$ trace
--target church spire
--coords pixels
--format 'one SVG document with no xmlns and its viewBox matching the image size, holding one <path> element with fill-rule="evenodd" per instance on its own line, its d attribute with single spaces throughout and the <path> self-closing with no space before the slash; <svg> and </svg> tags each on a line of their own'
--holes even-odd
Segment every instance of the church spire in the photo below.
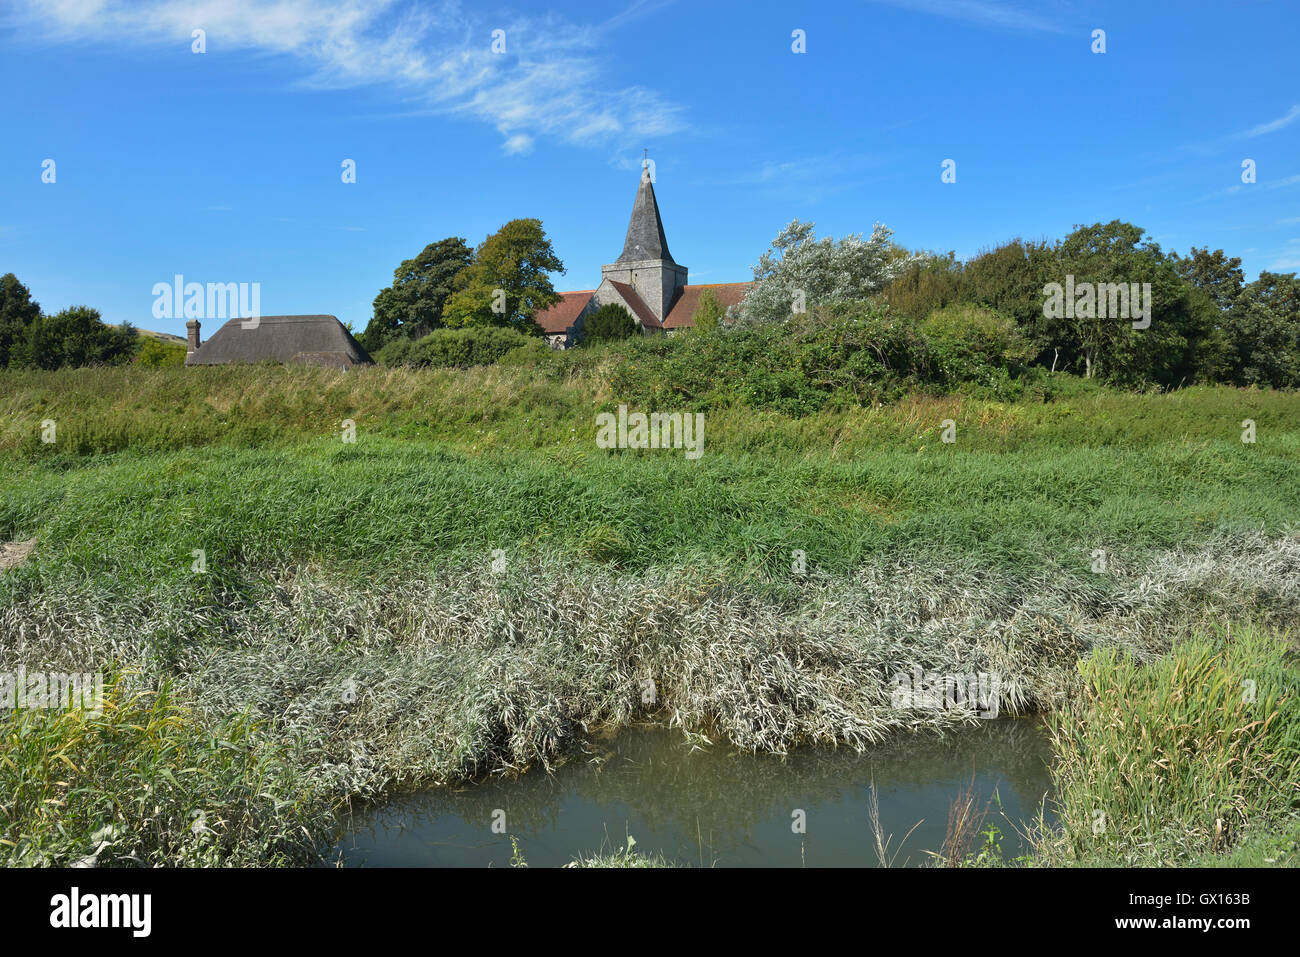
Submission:
<svg viewBox="0 0 1300 957">
<path fill-rule="evenodd" d="M 622 254 L 617 263 L 653 260 L 674 262 L 669 251 L 651 179 L 647 157 L 643 162 L 643 168 Z"/>
</svg>

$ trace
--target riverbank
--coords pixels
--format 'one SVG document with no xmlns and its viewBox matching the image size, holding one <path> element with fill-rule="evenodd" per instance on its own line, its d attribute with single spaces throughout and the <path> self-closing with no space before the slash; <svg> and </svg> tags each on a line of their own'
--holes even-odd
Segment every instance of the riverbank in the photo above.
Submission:
<svg viewBox="0 0 1300 957">
<path fill-rule="evenodd" d="M 6 385 L 0 538 L 37 545 L 0 579 L 0 648 L 5 659 L 35 670 L 107 673 L 103 713 L 16 711 L 2 717 L 7 762 L 0 762 L 0 853 L 13 863 L 278 864 L 319 862 L 341 811 L 402 791 L 548 767 L 592 733 L 647 720 L 759 753 L 830 744 L 866 749 L 896 735 L 978 723 L 977 708 L 900 706 L 894 695 L 899 674 L 998 675 L 1000 710 L 1073 714 L 1094 679 L 1078 665 L 1100 650 L 1128 654 L 1143 675 L 1184 641 L 1209 639 L 1228 624 L 1281 634 L 1300 621 L 1300 542 L 1291 523 L 1300 512 L 1300 396 L 1213 388 L 1172 395 L 1117 395 L 1085 384 L 1074 398 L 1000 405 L 955 397 L 918 398 L 878 409 L 789 417 L 730 408 L 707 417 L 703 458 L 596 450 L 593 419 L 604 389 L 595 378 L 520 380 L 516 371 L 366 373 L 373 381 L 310 369 L 247 369 L 189 378 L 189 369 L 123 390 L 118 369 L 0 376 Z M 1247 820 L 1284 821 L 1290 764 L 1273 785 L 1240 798 L 1249 814 L 1208 844 L 1200 820 L 1172 862 L 1224 854 L 1253 839 Z M 1041 849 L 1044 862 L 1138 861 L 1126 844 Z M 1126 742 L 1095 736 L 1060 741 L 1063 768 L 1092 766 L 1067 754 L 1123 753 Z M 51 416 L 69 445 L 28 443 Z M 958 443 L 942 444 L 934 417 L 959 416 Z M 1239 422 L 1258 415 L 1258 445 L 1242 444 Z M 355 444 L 333 431 L 349 409 L 358 429 Z M 1065 819 L 1090 800 L 1081 788 Z"/>
</svg>

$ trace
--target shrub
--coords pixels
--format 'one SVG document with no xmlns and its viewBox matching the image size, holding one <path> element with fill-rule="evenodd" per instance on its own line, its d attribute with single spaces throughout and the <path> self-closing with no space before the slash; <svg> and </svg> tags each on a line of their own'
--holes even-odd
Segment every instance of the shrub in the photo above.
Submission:
<svg viewBox="0 0 1300 957">
<path fill-rule="evenodd" d="M 140 348 L 135 360 L 138 365 L 152 367 L 174 365 L 184 365 L 188 347 L 183 343 L 167 341 L 150 337 L 142 337 Z"/>
<path fill-rule="evenodd" d="M 799 415 L 835 404 L 869 405 L 895 399 L 910 389 L 949 391 L 968 386 L 1002 400 L 1022 393 L 1031 350 L 1008 319 L 990 310 L 964 306 L 938 312 L 922 324 L 874 305 L 850 303 L 816 309 L 779 324 L 744 324 L 711 336 L 688 336 L 660 342 L 656 336 L 630 351 L 610 376 L 617 394 L 669 407 L 687 400 L 698 405 L 742 405 Z"/>
<path fill-rule="evenodd" d="M 583 345 L 614 341 L 629 338 L 637 333 L 637 324 L 630 312 L 624 307 L 616 303 L 609 303 L 601 306 L 583 320 L 581 332 L 581 341 Z"/>
<path fill-rule="evenodd" d="M 694 331 L 705 334 L 716 332 L 726 318 L 726 309 L 717 296 L 712 290 L 706 290 L 700 296 L 697 307 L 692 317 Z"/>
<path fill-rule="evenodd" d="M 1020 332 L 1013 320 L 993 310 L 969 304 L 955 304 L 931 313 L 919 326 L 929 343 L 939 380 L 947 384 L 972 383 L 989 383 L 998 377 L 998 373 L 1023 372 L 1036 351 Z"/>
<path fill-rule="evenodd" d="M 936 310 L 961 300 L 963 296 L 963 279 L 962 264 L 956 261 L 955 254 L 951 252 L 943 256 L 928 254 L 905 266 L 900 273 L 881 290 L 880 297 L 895 312 L 909 318 L 920 320 Z"/>
<path fill-rule="evenodd" d="M 375 356 L 376 360 L 386 366 L 399 366 L 448 368 L 464 368 L 495 363 L 508 353 L 537 341 L 510 328 L 473 326 L 459 329 L 439 329 L 418 340 L 396 340 L 383 347 Z"/>
</svg>

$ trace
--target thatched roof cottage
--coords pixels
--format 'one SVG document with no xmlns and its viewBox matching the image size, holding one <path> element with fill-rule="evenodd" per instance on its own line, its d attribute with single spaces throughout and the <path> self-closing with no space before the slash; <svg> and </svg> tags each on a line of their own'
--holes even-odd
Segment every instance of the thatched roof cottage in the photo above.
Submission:
<svg viewBox="0 0 1300 957">
<path fill-rule="evenodd" d="M 373 363 L 372 359 L 337 318 L 331 315 L 261 316 L 255 323 L 250 319 L 230 319 L 205 343 L 200 343 L 200 323 L 194 319 L 186 323 L 189 336 L 185 364 L 189 366 L 266 362 L 313 365 L 344 369 Z"/>
</svg>

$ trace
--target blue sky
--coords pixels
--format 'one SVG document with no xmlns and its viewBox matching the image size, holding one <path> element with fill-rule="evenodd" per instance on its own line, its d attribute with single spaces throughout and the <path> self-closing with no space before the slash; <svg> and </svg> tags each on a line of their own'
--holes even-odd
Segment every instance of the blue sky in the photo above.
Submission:
<svg viewBox="0 0 1300 957">
<path fill-rule="evenodd" d="M 696 282 L 740 281 L 781 227 L 797 216 L 836 236 L 886 223 L 905 246 L 972 254 L 1014 236 L 1058 238 L 1078 223 L 1124 219 L 1142 226 L 1168 250 L 1208 245 L 1242 257 L 1249 279 L 1261 270 L 1300 271 L 1300 3 L 1174 3 L 936 0 L 824 3 L 567 2 L 506 5 L 303 0 L 178 3 L 45 0 L 0 4 L 0 87 L 5 105 L 0 156 L 0 272 L 15 272 L 48 311 L 88 303 L 110 320 L 183 334 L 183 320 L 154 320 L 152 286 L 179 273 L 197 282 L 261 282 L 261 313 L 331 313 L 364 329 L 372 300 L 399 262 L 435 239 L 458 234 L 474 245 L 511 217 L 539 217 L 568 269 L 557 289 L 591 288 L 621 249 L 644 147 L 649 149 L 671 250 Z M 206 53 L 192 53 L 192 30 L 206 30 Z M 340 181 L 344 159 L 356 161 L 357 183 Z M 944 159 L 956 161 L 956 183 L 940 182 Z M 55 159 L 56 183 L 41 183 L 43 160 Z M 1091 52 L 1093 30 L 1106 30 L 1106 53 Z M 1257 182 L 1243 185 L 1241 163 L 1256 162 Z M 806 54 L 791 51 L 795 29 L 806 31 Z M 505 54 L 492 53 L 493 30 L 505 30 Z"/>
</svg>

